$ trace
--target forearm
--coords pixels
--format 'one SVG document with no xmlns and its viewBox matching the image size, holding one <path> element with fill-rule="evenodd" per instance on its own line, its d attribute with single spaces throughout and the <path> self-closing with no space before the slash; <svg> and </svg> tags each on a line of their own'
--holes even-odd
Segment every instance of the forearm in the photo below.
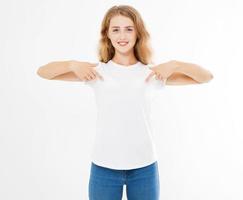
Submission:
<svg viewBox="0 0 243 200">
<path fill-rule="evenodd" d="M 71 60 L 69 61 L 57 61 L 51 62 L 43 66 L 39 67 L 38 71 L 37 69 L 37 74 L 42 77 L 47 79 L 51 79 L 59 75 L 64 74 L 71 71 L 70 67 L 72 62 L 74 62 Z"/>
<path fill-rule="evenodd" d="M 184 62 L 178 61 L 172 61 L 173 65 L 175 65 L 174 70 L 174 72 L 179 72 L 184 74 L 199 82 L 204 83 L 202 82 L 207 82 L 213 78 L 213 76 L 209 70 L 207 70 L 196 64 Z"/>
</svg>

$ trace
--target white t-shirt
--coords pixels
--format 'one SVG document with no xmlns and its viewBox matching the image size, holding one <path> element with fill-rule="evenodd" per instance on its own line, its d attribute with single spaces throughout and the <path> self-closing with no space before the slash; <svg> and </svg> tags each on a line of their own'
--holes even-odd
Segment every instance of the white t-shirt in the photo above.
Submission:
<svg viewBox="0 0 243 200">
<path fill-rule="evenodd" d="M 95 94 L 97 109 L 96 133 L 91 156 L 92 162 L 100 166 L 115 169 L 123 169 L 123 170 L 143 167 L 149 165 L 157 160 L 157 156 L 153 139 L 150 118 L 150 105 L 155 91 L 161 90 L 165 87 L 165 82 L 155 79 L 155 76 L 151 77 L 149 82 L 144 81 L 153 70 L 149 69 L 150 65 L 145 65 L 141 62 L 128 66 L 124 66 L 116 63 L 111 60 L 107 63 L 101 62 L 94 68 L 104 79 L 103 81 L 98 78 L 94 80 L 83 82 L 92 88 Z"/>
</svg>

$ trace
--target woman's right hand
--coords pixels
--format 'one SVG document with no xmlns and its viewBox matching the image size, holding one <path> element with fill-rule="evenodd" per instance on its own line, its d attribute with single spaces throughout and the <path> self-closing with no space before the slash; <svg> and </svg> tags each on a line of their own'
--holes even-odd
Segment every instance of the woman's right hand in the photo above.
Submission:
<svg viewBox="0 0 243 200">
<path fill-rule="evenodd" d="M 93 80 L 97 78 L 101 78 L 99 79 L 104 80 L 103 78 L 94 68 L 98 63 L 97 64 L 93 64 L 88 62 L 84 62 L 72 60 L 69 65 L 70 71 L 71 71 L 82 81 L 88 81 Z"/>
</svg>

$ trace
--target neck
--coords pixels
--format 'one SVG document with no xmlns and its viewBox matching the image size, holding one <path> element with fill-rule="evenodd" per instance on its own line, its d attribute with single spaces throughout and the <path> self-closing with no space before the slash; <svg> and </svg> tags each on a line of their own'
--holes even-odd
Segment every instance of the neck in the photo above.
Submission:
<svg viewBox="0 0 243 200">
<path fill-rule="evenodd" d="M 118 52 L 116 52 L 113 58 L 111 59 L 115 62 L 122 65 L 132 65 L 137 63 L 138 61 L 134 55 L 133 51 L 132 53 L 123 54 Z"/>
</svg>

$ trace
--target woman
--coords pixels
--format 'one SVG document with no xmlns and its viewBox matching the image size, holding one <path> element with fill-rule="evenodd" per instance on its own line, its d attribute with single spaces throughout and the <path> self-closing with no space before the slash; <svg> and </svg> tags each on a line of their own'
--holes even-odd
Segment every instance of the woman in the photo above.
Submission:
<svg viewBox="0 0 243 200">
<path fill-rule="evenodd" d="M 86 62 L 74 61 L 52 62 L 39 68 L 38 73 L 41 77 L 52 80 L 83 81 L 94 90 L 98 109 L 97 130 L 92 158 L 89 185 L 89 200 L 122 200 L 123 185 L 127 186 L 127 198 L 130 200 L 158 200 L 160 188 L 158 166 L 156 153 L 151 132 L 149 113 L 150 109 L 151 91 L 156 90 L 161 90 L 165 85 L 179 85 L 186 84 L 205 83 L 213 78 L 212 74 L 208 71 L 197 65 L 174 60 L 151 67 L 151 50 L 149 46 L 149 34 L 146 29 L 141 17 L 137 10 L 130 6 L 124 5 L 114 6 L 108 10 L 102 22 L 101 35 L 99 50 L 99 63 L 94 64 Z"/>
</svg>

